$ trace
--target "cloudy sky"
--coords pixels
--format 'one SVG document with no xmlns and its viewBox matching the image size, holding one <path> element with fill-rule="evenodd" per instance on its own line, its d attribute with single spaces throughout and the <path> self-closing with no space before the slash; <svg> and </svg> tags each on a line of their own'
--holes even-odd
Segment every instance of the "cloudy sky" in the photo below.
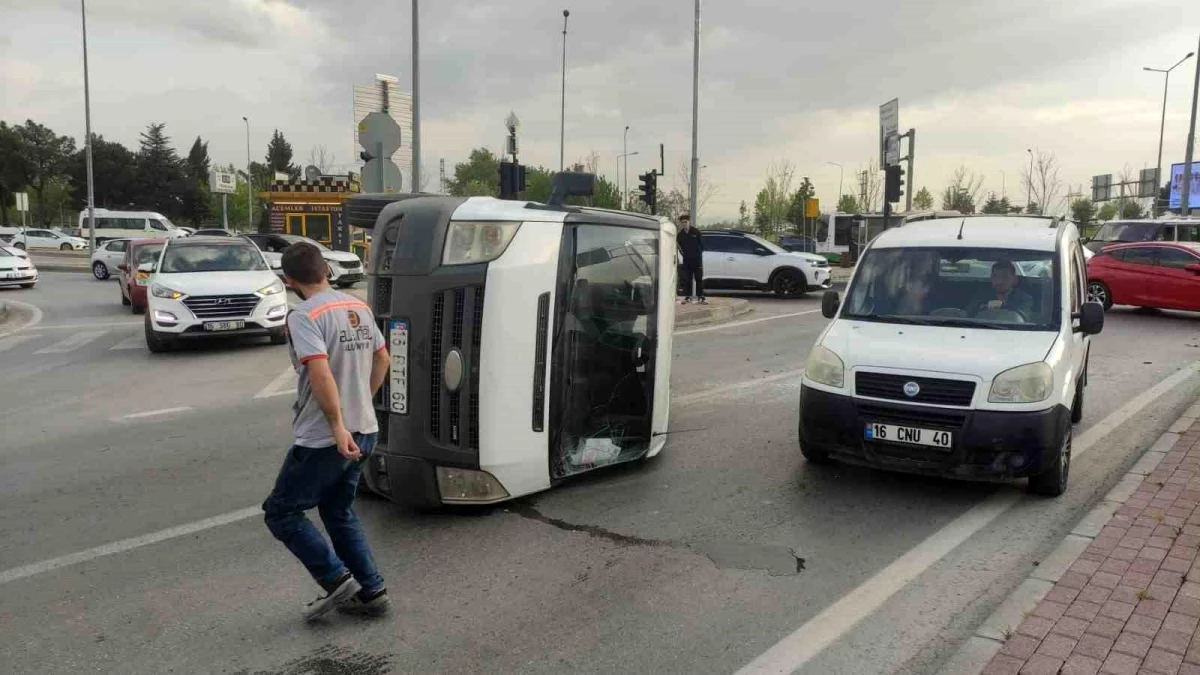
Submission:
<svg viewBox="0 0 1200 675">
<path fill-rule="evenodd" d="M 1019 178 L 1030 148 L 1054 152 L 1061 163 L 1063 184 L 1086 187 L 1092 175 L 1155 165 L 1164 78 L 1141 67 L 1166 68 L 1198 46 L 1200 3 L 1190 0 L 934 0 L 885 2 L 706 0 L 702 32 L 700 156 L 718 192 L 707 207 L 707 217 L 734 216 L 742 199 L 751 204 L 770 164 L 785 160 L 812 179 L 824 204 L 836 198 L 841 163 L 846 192 L 877 147 L 878 104 L 898 96 L 901 127 L 918 129 L 916 184 L 938 192 L 960 164 L 985 177 L 984 192 L 1005 190 L 1016 203 L 1025 201 Z M 410 3 L 357 0 L 88 0 L 93 131 L 132 146 L 147 122 L 162 122 L 183 150 L 197 134 L 208 140 L 214 161 L 244 163 L 246 114 L 252 121 L 251 151 L 258 160 L 273 127 L 285 132 L 303 163 L 315 145 L 326 145 L 343 165 L 353 158 L 350 86 L 372 81 L 375 73 L 396 74 L 406 89 L 412 77 Z M 597 152 L 603 172 L 614 175 L 624 127 L 629 124 L 630 179 L 654 165 L 658 143 L 666 143 L 667 187 L 678 180 L 677 167 L 690 153 L 693 4 L 690 0 L 593 0 L 571 8 L 571 0 L 425 0 L 421 12 L 423 152 L 431 168 L 443 157 L 449 170 L 475 146 L 499 149 L 510 109 L 522 119 L 522 161 L 557 168 L 562 9 L 571 9 L 568 43 L 566 153 L 569 162 Z M 0 0 L 0 118 L 15 123 L 31 118 L 81 139 L 84 129 L 79 4 L 72 0 Z M 1195 58 L 1173 72 L 1167 108 L 1164 164 L 1183 160 Z"/>
</svg>

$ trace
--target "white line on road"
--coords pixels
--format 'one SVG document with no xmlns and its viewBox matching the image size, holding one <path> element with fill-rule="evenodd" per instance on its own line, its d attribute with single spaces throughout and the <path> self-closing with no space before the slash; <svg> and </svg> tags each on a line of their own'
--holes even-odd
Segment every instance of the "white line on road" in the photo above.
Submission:
<svg viewBox="0 0 1200 675">
<path fill-rule="evenodd" d="M 137 349 L 144 348 L 146 343 L 143 335 L 133 335 L 118 343 L 110 348 L 110 351 Z"/>
<path fill-rule="evenodd" d="M 144 325 L 144 321 L 124 322 L 91 323 L 71 324 L 39 325 L 35 330 L 39 331 L 61 329 L 77 329 L 100 328 L 129 327 L 139 327 Z"/>
<path fill-rule="evenodd" d="M 675 332 L 676 336 L 688 335 L 735 328 L 748 325 L 811 314 L 822 311 L 820 309 L 799 312 L 775 315 L 745 321 L 700 328 Z"/>
<path fill-rule="evenodd" d="M 193 408 L 189 406 L 180 406 L 182 407 L 177 407 L 161 409 L 130 414 L 124 416 L 120 419 L 136 419 L 162 415 L 180 412 L 184 412 L 192 410 Z"/>
<path fill-rule="evenodd" d="M 285 370 L 270 383 L 257 393 L 253 398 L 257 399 L 270 398 L 295 393 L 296 389 L 296 382 L 297 374 L 293 368 L 290 366 Z"/>
<path fill-rule="evenodd" d="M 5 332 L 0 332 L 0 337 L 6 337 L 16 333 L 31 329 L 38 325 L 43 320 L 43 312 L 38 306 L 20 301 L 12 300 L 6 297 L 4 301 L 9 305 L 18 306 L 31 314 L 32 318 L 29 322 L 21 326 Z"/>
<path fill-rule="evenodd" d="M 0 338 L 0 352 L 6 351 L 24 342 L 39 337 L 36 335 L 25 334 L 23 335 L 16 335 Z"/>
<path fill-rule="evenodd" d="M 97 558 L 127 551 L 170 539 L 176 538 L 250 518 L 262 513 L 260 506 L 254 506 L 183 525 L 169 528 L 152 533 L 118 541 L 67 555 L 0 572 L 0 585 L 64 567 L 88 561 Z"/>
<path fill-rule="evenodd" d="M 835 641 L 847 633 L 910 582 L 1018 502 L 1021 494 L 1011 487 L 1001 489 L 917 545 L 859 586 L 837 600 L 740 670 L 737 675 L 795 672 Z M 1133 399 L 1078 436 L 1073 443 L 1072 458 L 1083 455 L 1112 431 L 1200 370 L 1200 362 L 1194 362 Z"/>
<path fill-rule="evenodd" d="M 106 333 L 106 331 L 82 331 L 63 340 L 35 352 L 35 354 L 53 354 L 70 352 L 75 350 L 98 338 Z"/>
<path fill-rule="evenodd" d="M 721 386 L 685 395 L 672 397 L 672 404 L 676 406 L 685 406 L 703 400 L 722 396 L 744 390 L 757 388 L 761 386 L 791 379 L 798 379 L 803 375 L 804 369 L 797 369 L 768 376 Z"/>
</svg>

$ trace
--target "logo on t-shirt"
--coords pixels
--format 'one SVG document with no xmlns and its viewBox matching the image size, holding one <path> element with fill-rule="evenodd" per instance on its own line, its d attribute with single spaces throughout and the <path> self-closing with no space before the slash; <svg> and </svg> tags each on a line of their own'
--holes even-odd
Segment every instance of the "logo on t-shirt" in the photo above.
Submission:
<svg viewBox="0 0 1200 675">
<path fill-rule="evenodd" d="M 347 311 L 348 322 L 351 328 L 339 331 L 339 343 L 345 351 L 370 351 L 374 341 L 374 333 L 370 325 L 363 325 L 356 310 L 351 309 Z"/>
</svg>

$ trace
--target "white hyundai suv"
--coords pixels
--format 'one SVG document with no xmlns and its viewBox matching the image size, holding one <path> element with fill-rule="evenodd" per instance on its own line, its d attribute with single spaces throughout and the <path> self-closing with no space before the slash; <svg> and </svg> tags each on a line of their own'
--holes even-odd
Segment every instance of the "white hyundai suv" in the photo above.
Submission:
<svg viewBox="0 0 1200 675">
<path fill-rule="evenodd" d="M 760 290 L 772 292 L 782 297 L 794 298 L 803 296 L 809 291 L 823 290 L 831 287 L 829 263 L 823 256 L 809 253 L 791 252 L 755 235 L 735 230 L 706 230 L 701 233 L 704 250 L 703 259 L 704 285 L 706 290 Z"/>
<path fill-rule="evenodd" d="M 147 347 L 153 352 L 166 351 L 182 340 L 222 336 L 253 337 L 269 337 L 273 345 L 286 343 L 285 324 L 288 307 L 286 289 L 260 251 L 250 242 L 240 238 L 190 237 L 167 240 L 157 263 L 143 263 L 138 270 L 151 273 L 145 328 Z"/>
</svg>

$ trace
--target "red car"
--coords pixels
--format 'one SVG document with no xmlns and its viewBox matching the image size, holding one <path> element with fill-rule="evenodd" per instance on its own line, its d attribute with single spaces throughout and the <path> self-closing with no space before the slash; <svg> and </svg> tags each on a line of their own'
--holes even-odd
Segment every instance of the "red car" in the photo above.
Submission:
<svg viewBox="0 0 1200 675">
<path fill-rule="evenodd" d="M 1087 300 L 1101 303 L 1107 310 L 1114 304 L 1177 310 L 1200 311 L 1200 242 L 1167 242 L 1163 241 L 1120 244 L 1108 246 L 1091 258 L 1087 265 L 1088 277 Z"/>
<path fill-rule="evenodd" d="M 138 272 L 137 268 L 143 263 L 156 263 L 164 245 L 163 239 L 139 239 L 130 241 L 126 251 L 124 260 L 118 267 L 120 272 L 121 304 L 131 306 L 133 314 L 143 314 L 147 306 L 147 291 L 150 274 L 143 272 Z"/>
</svg>

